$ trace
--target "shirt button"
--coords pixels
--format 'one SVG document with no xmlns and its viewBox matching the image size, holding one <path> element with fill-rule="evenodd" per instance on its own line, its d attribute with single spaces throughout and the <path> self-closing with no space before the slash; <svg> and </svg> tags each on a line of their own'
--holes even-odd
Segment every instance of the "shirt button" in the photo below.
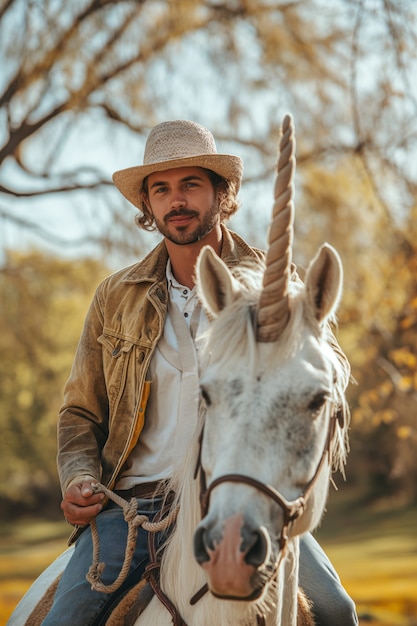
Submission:
<svg viewBox="0 0 417 626">
<path fill-rule="evenodd" d="M 187 295 L 188 294 L 188 290 L 186 289 L 183 290 L 183 295 Z"/>
<path fill-rule="evenodd" d="M 184 312 L 184 317 L 186 317 L 186 318 L 190 315 L 186 312 Z"/>
</svg>

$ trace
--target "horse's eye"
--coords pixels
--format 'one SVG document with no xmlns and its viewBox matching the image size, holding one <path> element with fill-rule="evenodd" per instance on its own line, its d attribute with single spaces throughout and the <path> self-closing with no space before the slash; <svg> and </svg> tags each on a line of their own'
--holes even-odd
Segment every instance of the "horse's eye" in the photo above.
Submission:
<svg viewBox="0 0 417 626">
<path fill-rule="evenodd" d="M 308 406 L 309 411 L 315 415 L 321 410 L 326 401 L 327 397 L 328 396 L 324 393 L 319 393 L 315 395 L 311 401 Z"/>
<path fill-rule="evenodd" d="M 200 388 L 201 394 L 207 406 L 210 406 L 211 402 L 210 396 L 209 395 L 207 391 L 204 387 L 202 387 Z"/>
</svg>

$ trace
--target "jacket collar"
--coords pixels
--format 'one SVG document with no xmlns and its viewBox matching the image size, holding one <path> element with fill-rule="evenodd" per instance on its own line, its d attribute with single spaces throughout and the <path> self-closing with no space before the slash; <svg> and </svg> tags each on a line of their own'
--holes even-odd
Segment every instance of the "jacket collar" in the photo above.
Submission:
<svg viewBox="0 0 417 626">
<path fill-rule="evenodd" d="M 164 241 L 162 241 L 141 261 L 128 269 L 123 279 L 123 283 L 157 282 L 163 280 L 166 275 L 166 266 L 168 259 L 168 252 Z M 232 267 L 238 265 L 242 257 L 247 256 L 259 259 L 260 254 L 249 246 L 240 236 L 228 229 L 222 223 L 222 242 L 221 257 L 228 267 Z"/>
<path fill-rule="evenodd" d="M 145 258 L 138 263 L 128 268 L 123 280 L 124 283 L 155 282 L 160 281 L 165 275 L 168 258 L 168 252 L 164 241 L 161 241 Z"/>
</svg>

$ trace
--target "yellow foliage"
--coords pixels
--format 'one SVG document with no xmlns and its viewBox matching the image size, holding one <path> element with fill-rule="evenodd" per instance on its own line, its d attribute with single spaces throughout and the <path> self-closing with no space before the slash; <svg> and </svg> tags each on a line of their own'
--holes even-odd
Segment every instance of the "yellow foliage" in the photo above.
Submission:
<svg viewBox="0 0 417 626">
<path fill-rule="evenodd" d="M 84 317 L 90 302 L 93 290 L 106 271 L 98 263 L 86 260 L 77 262 L 51 257 L 40 252 L 33 251 L 28 253 L 9 253 L 6 260 L 7 271 L 0 275 L 0 350 L 2 357 L 0 361 L 0 430 L 4 435 L 0 441 L 0 457 L 4 461 L 0 468 L 0 495 L 9 495 L 14 499 L 21 493 L 27 493 L 27 485 L 57 482 L 55 463 L 56 445 L 56 424 L 64 383 L 68 376 Z M 9 468 L 13 467 L 12 478 Z"/>
<path fill-rule="evenodd" d="M 368 390 L 361 394 L 359 398 L 359 402 L 360 406 L 365 407 L 369 407 L 373 405 L 375 405 L 379 398 L 378 390 L 376 389 L 368 389 Z"/>
<path fill-rule="evenodd" d="M 367 421 L 367 418 L 371 415 L 370 411 L 363 408 L 355 408 L 352 412 L 352 422 L 356 424 L 361 424 Z"/>
<path fill-rule="evenodd" d="M 19 407 L 27 409 L 28 408 L 32 405 L 33 401 L 33 394 L 31 390 L 27 389 L 22 389 L 17 395 L 16 400 Z"/>
<path fill-rule="evenodd" d="M 411 427 L 407 426 L 401 426 L 397 429 L 396 433 L 398 438 L 401 439 L 409 439 L 411 436 L 412 432 Z"/>
<path fill-rule="evenodd" d="M 386 409 L 384 410 L 379 412 L 380 420 L 383 423 L 387 424 L 391 423 L 397 419 L 398 415 L 396 411 L 392 409 Z"/>
<path fill-rule="evenodd" d="M 413 378 L 410 376 L 402 376 L 399 380 L 397 385 L 399 390 L 405 392 L 409 391 L 413 386 Z"/>
<path fill-rule="evenodd" d="M 389 379 L 385 379 L 379 387 L 379 394 L 381 398 L 387 398 L 392 392 L 394 388 L 394 386 L 391 380 Z"/>
<path fill-rule="evenodd" d="M 417 365 L 417 358 L 415 354 L 411 352 L 408 347 L 405 347 L 397 349 L 391 351 L 390 354 L 391 357 L 397 366 L 405 366 L 411 369 L 415 369 Z"/>
<path fill-rule="evenodd" d="M 376 411 L 373 415 L 372 420 L 372 425 L 377 426 L 382 423 L 387 424 L 394 422 L 398 417 L 398 415 L 396 411 L 392 409 L 385 409 L 380 411 Z"/>
<path fill-rule="evenodd" d="M 416 318 L 415 315 L 408 315 L 401 320 L 400 325 L 403 330 L 407 330 L 407 329 L 412 327 L 416 322 Z"/>
</svg>

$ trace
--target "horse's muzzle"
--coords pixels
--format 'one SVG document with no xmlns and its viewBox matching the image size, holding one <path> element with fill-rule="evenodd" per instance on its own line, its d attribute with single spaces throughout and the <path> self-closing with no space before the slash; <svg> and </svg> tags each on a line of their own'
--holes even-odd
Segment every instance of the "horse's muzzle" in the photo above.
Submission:
<svg viewBox="0 0 417 626">
<path fill-rule="evenodd" d="M 269 558 L 271 549 L 269 536 L 264 528 L 253 529 L 249 531 L 245 528 L 242 514 L 237 514 L 224 521 L 222 537 L 216 534 L 202 523 L 198 528 L 194 536 L 194 552 L 196 560 L 206 572 L 210 591 L 218 597 L 230 599 L 252 600 L 258 598 L 262 593 L 262 587 L 258 571 Z"/>
</svg>

